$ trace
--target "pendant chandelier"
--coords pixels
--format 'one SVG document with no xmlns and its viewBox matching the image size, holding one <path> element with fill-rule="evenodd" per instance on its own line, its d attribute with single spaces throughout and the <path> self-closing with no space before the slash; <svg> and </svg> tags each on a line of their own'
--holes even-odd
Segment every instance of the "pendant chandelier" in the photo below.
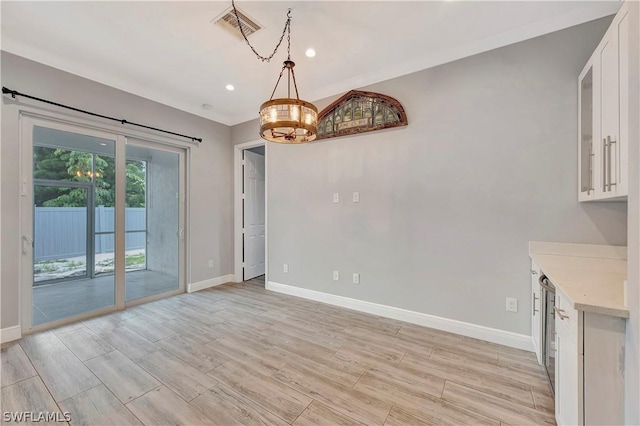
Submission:
<svg viewBox="0 0 640 426">
<path fill-rule="evenodd" d="M 291 8 L 287 14 L 287 20 L 280 39 L 271 55 L 267 57 L 261 56 L 249 42 L 245 34 L 236 10 L 234 0 L 232 0 L 233 12 L 238 22 L 238 26 L 243 37 L 258 59 L 264 62 L 269 62 L 273 57 L 287 34 L 287 59 L 284 63 L 270 99 L 262 104 L 260 108 L 260 136 L 269 141 L 288 144 L 295 144 L 309 142 L 316 139 L 317 133 L 318 110 L 312 103 L 300 99 L 294 71 L 295 64 L 290 58 Z M 272 98 L 286 70 L 287 76 L 287 98 Z M 291 98 L 291 82 L 293 82 L 295 93 L 295 98 Z"/>
</svg>

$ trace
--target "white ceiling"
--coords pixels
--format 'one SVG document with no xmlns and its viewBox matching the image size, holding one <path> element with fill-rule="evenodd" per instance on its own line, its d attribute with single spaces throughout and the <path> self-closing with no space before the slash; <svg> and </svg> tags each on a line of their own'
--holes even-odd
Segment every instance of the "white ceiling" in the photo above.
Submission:
<svg viewBox="0 0 640 426">
<path fill-rule="evenodd" d="M 199 2 L 23 2 L 1 1 L 2 49 L 57 68 L 229 125 L 257 118 L 258 106 L 269 97 L 286 55 L 286 44 L 269 64 L 258 61 L 246 44 L 210 21 L 230 6 L 230 0 Z M 292 8 L 292 52 L 301 98 L 312 101 L 554 31 L 615 13 L 620 5 L 619 1 L 511 1 L 495 2 L 473 1 L 288 1 L 237 1 L 237 6 L 265 27 L 249 39 L 263 56 L 271 51 L 281 34 L 288 6 Z M 308 46 L 317 49 L 317 56 L 311 60 L 303 55 Z M 229 82 L 237 88 L 233 93 L 224 88 Z M 202 109 L 202 104 L 211 104 L 211 110 Z"/>
</svg>

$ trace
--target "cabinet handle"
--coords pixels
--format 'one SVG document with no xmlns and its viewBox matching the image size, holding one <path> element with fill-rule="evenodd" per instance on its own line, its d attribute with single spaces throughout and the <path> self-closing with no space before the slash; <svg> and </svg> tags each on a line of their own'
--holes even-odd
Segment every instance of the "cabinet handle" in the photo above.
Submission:
<svg viewBox="0 0 640 426">
<path fill-rule="evenodd" d="M 606 171 L 607 161 L 606 157 L 607 151 L 607 139 L 603 137 L 602 152 L 603 163 L 602 168 L 602 181 L 603 185 L 602 188 L 603 192 L 606 192 L 607 188 L 607 182 L 606 180 L 607 176 Z"/>
<path fill-rule="evenodd" d="M 533 275 L 537 275 L 538 273 L 536 270 L 530 269 L 531 274 Z"/>
<path fill-rule="evenodd" d="M 539 312 L 540 311 L 536 309 L 536 300 L 538 300 L 538 298 L 535 294 L 535 291 L 533 294 L 533 314 L 535 317 L 535 313 Z"/>
<path fill-rule="evenodd" d="M 595 190 L 594 189 L 594 181 L 593 177 L 594 173 L 593 174 L 594 164 L 594 159 L 595 155 L 593 151 L 593 145 L 591 145 L 590 148 L 589 160 L 590 174 L 589 187 L 586 195 L 590 195 L 591 191 Z"/>
<path fill-rule="evenodd" d="M 607 138 L 608 143 L 607 146 L 608 153 L 607 157 L 608 163 L 607 173 L 608 177 L 608 191 L 611 191 L 611 187 L 616 185 L 617 184 L 612 182 L 612 157 L 611 153 L 613 144 L 616 144 L 616 141 L 614 140 L 609 136 Z"/>
<path fill-rule="evenodd" d="M 554 309 L 557 314 L 560 318 L 562 320 L 563 320 L 570 317 L 569 316 L 562 313 L 566 312 L 562 309 L 557 308 L 559 307 L 554 306 Z"/>
</svg>

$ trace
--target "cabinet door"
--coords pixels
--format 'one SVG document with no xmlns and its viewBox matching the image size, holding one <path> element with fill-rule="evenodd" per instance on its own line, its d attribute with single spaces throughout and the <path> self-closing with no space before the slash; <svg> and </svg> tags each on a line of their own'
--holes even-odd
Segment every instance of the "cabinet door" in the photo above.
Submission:
<svg viewBox="0 0 640 426">
<path fill-rule="evenodd" d="M 579 132 L 579 138 L 578 142 L 579 154 L 578 172 L 579 176 L 579 201 L 587 201 L 595 198 L 595 160 L 596 152 L 594 141 L 596 120 L 594 120 L 594 73 L 596 72 L 594 68 L 594 61 L 590 60 L 585 67 L 579 77 L 579 86 L 578 90 L 579 98 L 579 114 L 578 118 Z"/>
<path fill-rule="evenodd" d="M 561 323 L 562 321 L 556 315 L 556 391 L 556 420 L 559 425 L 575 425 L 579 424 L 579 394 L 581 394 L 578 375 L 579 369 L 579 357 L 575 333 Z"/>
<path fill-rule="evenodd" d="M 619 138 L 617 146 L 613 151 L 614 157 L 612 161 L 616 162 L 615 168 L 616 173 L 613 178 L 615 184 L 612 189 L 612 193 L 618 196 L 628 196 L 628 162 L 629 132 L 629 27 L 629 19 L 626 5 L 622 6 L 620 13 L 623 16 L 618 25 L 618 33 L 619 55 L 618 59 L 619 71 Z"/>
<path fill-rule="evenodd" d="M 532 294 L 531 317 L 532 325 L 531 329 L 534 348 L 537 358 L 539 364 L 542 364 L 542 350 L 541 333 L 542 329 L 541 288 L 538 280 L 541 273 L 540 269 L 536 263 L 532 261 L 531 264 L 531 284 Z"/>
<path fill-rule="evenodd" d="M 618 42 L 618 29 L 614 20 L 614 24 L 607 32 L 602 42 L 599 53 L 600 58 L 601 78 L 600 82 L 601 90 L 600 127 L 601 170 L 602 172 L 598 184 L 599 188 L 604 194 L 604 198 L 615 196 L 617 191 L 617 185 L 619 178 L 619 119 L 620 115 L 619 106 L 619 65 Z"/>
<path fill-rule="evenodd" d="M 594 313 L 585 313 L 584 318 L 584 398 L 585 424 L 599 425 L 608 424 L 624 424 L 624 365 L 625 339 L 625 319 Z"/>
</svg>

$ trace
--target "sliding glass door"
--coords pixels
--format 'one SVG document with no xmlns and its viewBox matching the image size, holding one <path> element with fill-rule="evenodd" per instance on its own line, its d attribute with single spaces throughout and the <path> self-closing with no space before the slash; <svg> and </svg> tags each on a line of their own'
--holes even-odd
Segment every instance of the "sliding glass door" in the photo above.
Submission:
<svg viewBox="0 0 640 426">
<path fill-rule="evenodd" d="M 22 321 L 26 329 L 54 325 L 116 309 L 184 291 L 184 272 L 185 150 L 129 139 L 124 136 L 25 116 L 22 132 L 27 135 L 23 148 L 23 167 L 31 172 L 23 178 L 22 270 L 23 282 Z"/>
<path fill-rule="evenodd" d="M 129 140 L 126 147 L 127 186 L 126 191 L 126 207 L 128 212 L 134 208 L 142 209 L 144 220 L 138 219 L 132 214 L 125 215 L 125 226 L 127 234 L 126 257 L 127 266 L 125 296 L 127 301 L 178 290 L 180 286 L 182 232 L 182 219 L 181 210 L 183 190 L 181 186 L 182 164 L 182 151 L 167 148 L 159 149 L 140 141 Z M 140 244 L 140 236 L 144 236 L 145 244 Z"/>
<path fill-rule="evenodd" d="M 115 294 L 113 244 L 106 246 L 95 240 L 103 227 L 113 229 L 114 225 L 115 191 L 115 139 L 100 137 L 36 125 L 33 129 L 33 245 L 32 324 L 38 325 L 114 306 Z M 98 214 L 106 209 L 111 215 Z"/>
</svg>

